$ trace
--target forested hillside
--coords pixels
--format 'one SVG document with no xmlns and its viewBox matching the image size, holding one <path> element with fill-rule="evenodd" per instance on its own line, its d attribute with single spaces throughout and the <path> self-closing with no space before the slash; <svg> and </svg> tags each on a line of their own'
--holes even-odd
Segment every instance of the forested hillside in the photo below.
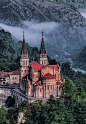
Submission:
<svg viewBox="0 0 86 124">
<path fill-rule="evenodd" d="M 0 67 L 0 69 L 6 71 L 18 70 L 19 68 L 20 56 L 22 45 L 22 41 L 16 42 L 12 37 L 11 33 L 7 32 L 3 31 L 5 30 L 0 30 L 0 64 L 1 62 Z M 30 47 L 28 43 L 26 43 L 26 46 L 27 48 L 30 61 L 34 60 L 32 59 L 35 58 L 37 62 L 37 60 L 39 53 L 38 49 L 35 47 Z M 8 68 L 10 69 L 6 69 L 6 67 Z M 2 66 L 4 65 L 7 67 Z"/>
<path fill-rule="evenodd" d="M 26 101 L 23 102 L 17 109 L 13 108 L 8 109 L 7 111 L 3 108 L 0 109 L 0 124 L 17 124 L 19 121 L 19 117 L 20 119 L 20 123 L 22 119 L 23 120 L 22 124 L 75 124 L 86 124 L 86 79 L 82 78 L 77 80 L 77 84 L 75 86 L 73 83 L 69 78 L 65 77 L 65 81 L 66 80 L 64 84 L 62 84 L 60 88 L 62 88 L 62 94 L 60 98 L 58 99 L 54 99 L 52 95 L 49 100 L 45 103 L 41 103 L 43 102 L 39 100 L 33 103 L 29 103 Z M 21 111 L 24 116 L 21 117 L 19 113 L 20 113 Z"/>
</svg>

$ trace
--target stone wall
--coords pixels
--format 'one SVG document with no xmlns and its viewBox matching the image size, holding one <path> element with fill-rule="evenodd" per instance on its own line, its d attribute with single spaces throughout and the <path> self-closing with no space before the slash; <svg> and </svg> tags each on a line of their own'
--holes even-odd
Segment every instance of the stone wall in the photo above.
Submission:
<svg viewBox="0 0 86 124">
<path fill-rule="evenodd" d="M 5 103 L 8 96 L 11 96 L 11 89 L 5 88 L 0 88 L 0 107 L 5 106 Z"/>
<path fill-rule="evenodd" d="M 18 107 L 18 105 L 22 103 L 23 101 L 27 101 L 28 99 L 23 93 L 23 91 L 22 93 L 20 89 L 14 89 L 12 90 L 11 91 L 11 95 L 15 100 L 15 106 Z"/>
</svg>

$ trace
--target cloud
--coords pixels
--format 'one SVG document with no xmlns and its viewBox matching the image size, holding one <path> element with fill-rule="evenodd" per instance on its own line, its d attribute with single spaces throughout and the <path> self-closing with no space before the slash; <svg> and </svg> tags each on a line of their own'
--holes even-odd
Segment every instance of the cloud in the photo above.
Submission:
<svg viewBox="0 0 86 124">
<path fill-rule="evenodd" d="M 83 15 L 82 16 L 86 18 L 86 12 L 79 12 Z"/>
<path fill-rule="evenodd" d="M 30 21 L 24 21 L 23 23 L 23 27 L 22 28 L 20 27 L 16 27 L 10 26 L 0 23 L 0 27 L 1 27 L 5 30 L 10 32 L 13 36 L 19 40 L 23 41 L 22 40 L 23 34 L 23 30 L 25 33 L 25 38 L 26 42 L 27 42 L 32 46 L 39 46 L 41 42 L 41 33 L 43 29 L 44 33 L 44 38 L 46 42 L 47 36 L 46 38 L 47 35 L 52 33 L 52 31 L 53 33 L 55 29 L 58 28 L 59 24 L 55 22 L 43 22 L 41 23 L 33 21 L 29 22 Z"/>
</svg>

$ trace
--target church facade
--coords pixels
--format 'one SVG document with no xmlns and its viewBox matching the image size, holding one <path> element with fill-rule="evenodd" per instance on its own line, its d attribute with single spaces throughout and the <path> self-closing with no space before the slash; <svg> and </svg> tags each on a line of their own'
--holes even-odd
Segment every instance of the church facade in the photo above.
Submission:
<svg viewBox="0 0 86 124">
<path fill-rule="evenodd" d="M 61 84 L 65 82 L 65 81 L 61 76 L 61 72 L 60 74 L 61 68 L 57 62 L 57 65 L 49 65 L 48 62 L 47 54 L 44 43 L 43 33 L 42 31 L 42 35 L 41 46 L 39 56 L 39 63 L 35 62 L 34 60 L 30 63 L 29 64 L 29 59 L 28 54 L 25 43 L 24 33 L 23 36 L 23 40 L 21 53 L 20 66 L 20 90 L 28 97 L 33 97 L 38 99 L 39 98 L 49 98 L 51 94 L 52 95 L 55 97 L 59 97 L 61 94 L 61 89 L 59 88 Z"/>
</svg>

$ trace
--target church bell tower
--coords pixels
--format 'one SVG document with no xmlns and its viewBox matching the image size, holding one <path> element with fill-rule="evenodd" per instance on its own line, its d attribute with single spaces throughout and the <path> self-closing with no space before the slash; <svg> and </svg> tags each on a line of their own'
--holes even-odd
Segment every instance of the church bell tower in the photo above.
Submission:
<svg viewBox="0 0 86 124">
<path fill-rule="evenodd" d="M 42 38 L 40 51 L 39 58 L 39 63 L 45 65 L 49 64 L 48 63 L 47 54 L 45 48 L 43 35 L 43 30 L 42 32 Z"/>
<path fill-rule="evenodd" d="M 28 52 L 27 52 L 25 43 L 24 32 L 23 33 L 23 40 L 21 52 L 20 66 L 20 74 L 21 84 L 22 82 L 22 78 L 26 76 L 28 74 L 29 68 L 28 69 L 29 63 Z M 20 88 L 22 91 L 22 87 L 20 83 Z"/>
</svg>

